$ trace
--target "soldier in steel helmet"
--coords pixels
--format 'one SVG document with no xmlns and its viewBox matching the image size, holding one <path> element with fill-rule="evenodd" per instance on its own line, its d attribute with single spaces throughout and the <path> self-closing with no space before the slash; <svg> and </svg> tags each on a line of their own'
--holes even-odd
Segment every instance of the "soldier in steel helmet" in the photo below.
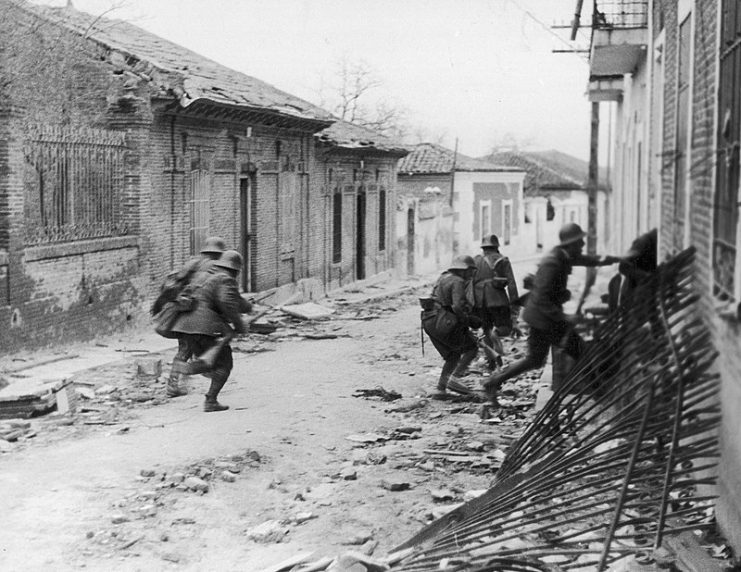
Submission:
<svg viewBox="0 0 741 572">
<path fill-rule="evenodd" d="M 476 339 L 470 329 L 472 325 L 480 326 L 479 320 L 471 314 L 472 307 L 466 296 L 466 288 L 474 273 L 476 266 L 472 256 L 456 256 L 450 266 L 438 279 L 434 286 L 431 298 L 432 303 L 430 309 L 423 312 L 422 319 L 423 328 L 444 361 L 437 387 L 439 394 L 444 394 L 448 390 L 463 394 L 474 393 L 460 378 L 476 356 L 478 349 Z"/>
<path fill-rule="evenodd" d="M 192 279 L 192 290 L 195 302 L 191 311 L 179 315 L 171 328 L 183 340 L 191 354 L 202 357 L 206 352 L 220 344 L 220 348 L 212 364 L 196 369 L 181 362 L 172 366 L 180 373 L 210 373 L 211 383 L 204 404 L 204 412 L 224 411 L 229 407 L 218 402 L 217 397 L 228 378 L 233 366 L 232 351 L 228 341 L 234 333 L 246 333 L 246 328 L 241 316 L 242 303 L 238 287 L 237 278 L 242 266 L 242 257 L 237 251 L 227 250 L 213 263 L 208 271 L 199 273 Z M 204 360 L 200 360 L 201 366 Z"/>
<path fill-rule="evenodd" d="M 496 235 L 492 234 L 482 237 L 481 247 L 484 252 L 475 257 L 477 269 L 475 274 L 473 287 L 475 311 L 482 322 L 484 340 L 489 347 L 495 348 L 502 346 L 497 337 L 509 335 L 517 325 L 519 309 L 517 302 L 519 296 L 517 286 L 511 264 L 508 258 L 499 251 L 499 240 Z M 496 364 L 490 356 L 488 363 L 490 370 L 496 369 Z"/>
<path fill-rule="evenodd" d="M 567 281 L 573 266 L 602 266 L 618 263 L 622 259 L 612 256 L 592 256 L 582 254 L 586 234 L 577 223 L 568 223 L 561 228 L 559 234 L 560 243 L 544 256 L 539 265 L 523 313 L 523 319 L 530 327 L 526 356 L 498 372 L 492 374 L 484 384 L 484 388 L 491 402 L 497 404 L 497 393 L 503 382 L 524 372 L 541 366 L 545 363 L 550 346 L 562 343 L 566 336 L 564 351 L 576 359 L 582 349 L 583 341 L 573 330 L 572 325 L 575 317 L 564 315 L 563 304 L 570 299 L 570 292 L 567 288 Z"/>
<path fill-rule="evenodd" d="M 198 256 L 191 259 L 180 269 L 169 274 L 165 280 L 160 293 L 151 308 L 151 312 L 155 319 L 158 333 L 166 337 L 178 339 L 178 350 L 174 359 L 166 387 L 166 395 L 172 398 L 186 395 L 187 391 L 180 383 L 180 375 L 177 371 L 180 365 L 188 361 L 191 356 L 188 345 L 174 332 L 170 328 L 173 319 L 178 312 L 173 310 L 173 304 L 180 312 L 189 310 L 189 305 L 184 303 L 189 297 L 189 287 L 195 276 L 203 272 L 208 272 L 215 260 L 219 259 L 221 255 L 226 249 L 224 240 L 217 236 L 211 236 L 205 240 Z"/>
</svg>

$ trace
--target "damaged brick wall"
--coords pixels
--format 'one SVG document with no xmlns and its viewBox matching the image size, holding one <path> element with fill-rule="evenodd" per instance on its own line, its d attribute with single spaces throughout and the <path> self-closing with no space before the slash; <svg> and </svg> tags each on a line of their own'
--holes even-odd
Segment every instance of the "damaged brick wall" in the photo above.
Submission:
<svg viewBox="0 0 741 572">
<path fill-rule="evenodd" d="M 49 237 L 29 243 L 26 231 L 32 216 L 26 206 L 38 200 L 39 187 L 29 175 L 28 153 L 32 140 L 31 131 L 39 127 L 59 129 L 64 137 L 59 143 L 60 149 L 80 133 L 102 133 L 113 128 L 111 104 L 123 84 L 100 47 L 58 26 L 39 18 L 13 0 L 1 0 L 3 18 L 0 27 L 0 49 L 3 81 L 0 90 L 4 102 L 0 154 L 0 306 L 0 344 L 7 350 L 43 345 L 59 339 L 83 339 L 117 330 L 132 321 L 142 300 L 142 281 L 139 277 L 141 243 L 136 236 L 138 229 L 138 206 L 131 198 L 138 196 L 136 165 L 128 165 L 120 201 L 127 206 L 120 218 L 126 221 L 132 233 L 123 239 L 115 236 L 87 238 L 79 234 L 67 240 Z"/>
<path fill-rule="evenodd" d="M 313 139 L 310 132 L 292 128 L 263 125 L 257 122 L 235 118 L 228 120 L 156 111 L 152 128 L 150 154 L 152 165 L 153 202 L 148 225 L 154 251 L 160 253 L 160 263 L 152 267 L 151 282 L 157 286 L 168 271 L 179 266 L 191 255 L 190 231 L 191 219 L 190 212 L 191 186 L 195 171 L 201 168 L 207 175 L 209 190 L 208 234 L 224 237 L 228 247 L 242 252 L 248 267 L 241 278 L 245 291 L 259 291 L 285 285 L 307 278 L 323 279 L 326 234 L 321 171 L 316 165 Z"/>
<path fill-rule="evenodd" d="M 720 433 L 722 455 L 719 466 L 717 519 L 736 550 L 741 550 L 741 443 L 737 421 L 741 407 L 741 382 L 738 374 L 741 370 L 741 354 L 739 347 L 741 328 L 735 318 L 721 315 L 715 307 L 712 278 L 713 272 L 712 234 L 713 206 L 715 198 L 714 171 L 723 165 L 716 164 L 716 131 L 719 112 L 717 108 L 717 63 L 719 55 L 718 30 L 720 0 L 698 0 L 694 5 L 692 104 L 692 149 L 690 179 L 690 244 L 696 247 L 695 272 L 700 300 L 701 313 L 713 336 L 713 345 L 720 353 L 718 365 L 722 380 L 720 400 L 723 412 Z M 665 36 L 663 149 L 656 150 L 657 155 L 662 151 L 662 178 L 661 257 L 668 255 L 674 246 L 672 238 L 674 203 L 673 191 L 674 169 L 669 155 L 674 148 L 676 103 L 675 96 L 678 15 L 676 3 L 664 2 L 654 4 L 655 39 L 663 28 Z"/>
</svg>

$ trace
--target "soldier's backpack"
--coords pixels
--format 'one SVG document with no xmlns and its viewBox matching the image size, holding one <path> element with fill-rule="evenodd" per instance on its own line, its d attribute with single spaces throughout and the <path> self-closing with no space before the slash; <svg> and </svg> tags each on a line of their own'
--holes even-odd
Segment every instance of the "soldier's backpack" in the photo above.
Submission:
<svg viewBox="0 0 741 572">
<path fill-rule="evenodd" d="M 188 310 L 184 306 L 182 298 L 189 298 L 186 296 L 182 296 L 186 290 L 197 269 L 197 265 L 191 264 L 185 270 L 169 272 L 160 288 L 160 293 L 150 308 L 150 312 L 154 317 L 161 312 L 167 303 L 178 301 L 181 307 L 180 311 Z"/>
</svg>

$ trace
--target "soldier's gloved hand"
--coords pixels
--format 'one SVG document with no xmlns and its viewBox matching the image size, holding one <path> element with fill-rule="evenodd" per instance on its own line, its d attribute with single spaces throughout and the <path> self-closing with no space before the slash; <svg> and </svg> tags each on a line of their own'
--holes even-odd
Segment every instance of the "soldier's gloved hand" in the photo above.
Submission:
<svg viewBox="0 0 741 572">
<path fill-rule="evenodd" d="M 601 265 L 610 265 L 622 262 L 623 259 L 620 257 L 609 255 L 603 256 L 600 266 Z"/>
<path fill-rule="evenodd" d="M 568 302 L 571 298 L 571 291 L 567 289 L 563 293 L 559 302 L 562 303 Z"/>
</svg>

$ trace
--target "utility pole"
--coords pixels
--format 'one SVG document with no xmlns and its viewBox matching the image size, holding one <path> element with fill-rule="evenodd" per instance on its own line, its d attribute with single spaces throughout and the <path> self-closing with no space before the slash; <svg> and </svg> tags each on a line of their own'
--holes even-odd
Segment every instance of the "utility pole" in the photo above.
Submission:
<svg viewBox="0 0 741 572">
<path fill-rule="evenodd" d="M 588 197 L 588 205 L 587 254 L 596 255 L 597 233 L 597 198 L 599 181 L 598 178 L 598 154 L 599 132 L 599 102 L 594 101 L 591 105 L 590 155 L 589 159 L 587 189 Z"/>
<path fill-rule="evenodd" d="M 589 160 L 587 188 L 588 200 L 587 243 L 587 254 L 596 255 L 597 212 L 598 166 L 599 109 L 599 102 L 592 102 L 591 107 L 590 156 Z M 586 267 L 586 281 L 575 313 L 581 314 L 582 307 L 596 280 L 597 272 L 597 267 Z"/>
</svg>

